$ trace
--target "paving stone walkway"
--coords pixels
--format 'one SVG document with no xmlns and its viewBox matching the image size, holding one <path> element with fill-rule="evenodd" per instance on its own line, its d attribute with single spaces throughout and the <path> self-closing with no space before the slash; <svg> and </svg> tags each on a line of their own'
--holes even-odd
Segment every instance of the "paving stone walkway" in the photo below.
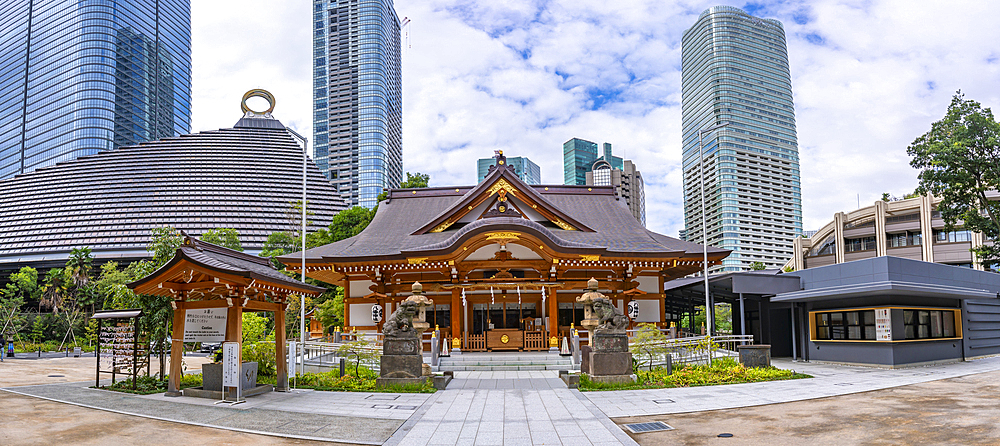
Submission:
<svg viewBox="0 0 1000 446">
<path fill-rule="evenodd" d="M 591 402 L 575 390 L 567 389 L 555 371 L 499 371 L 495 372 L 455 372 L 455 378 L 446 390 L 437 392 L 417 413 L 400 428 L 386 444 L 393 446 L 457 445 L 571 445 L 589 446 L 636 445 L 634 441 L 617 426 Z"/>
<path fill-rule="evenodd" d="M 802 362 L 793 362 L 787 359 L 772 360 L 772 365 L 811 375 L 815 378 L 780 381 L 713 386 L 646 390 L 583 392 L 586 397 L 608 416 L 614 418 L 621 417 L 692 412 L 736 408 L 797 401 L 871 391 L 955 377 L 1000 370 L 1000 356 L 964 362 L 893 370 L 886 369 Z"/>
<path fill-rule="evenodd" d="M 88 388 L 91 382 L 11 387 L 0 389 L 9 392 L 125 414 L 210 427 L 214 427 L 245 432 L 314 440 L 335 441 L 365 444 L 382 444 L 432 395 L 426 394 L 402 394 L 302 391 L 291 393 L 271 393 L 250 398 L 247 402 L 234 406 L 215 405 L 211 399 L 185 397 L 169 398 L 159 395 L 140 396 Z"/>
</svg>

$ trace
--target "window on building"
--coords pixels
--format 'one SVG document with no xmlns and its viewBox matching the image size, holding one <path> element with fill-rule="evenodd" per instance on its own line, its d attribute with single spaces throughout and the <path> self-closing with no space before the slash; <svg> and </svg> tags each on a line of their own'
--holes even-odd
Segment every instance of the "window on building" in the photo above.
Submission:
<svg viewBox="0 0 1000 446">
<path fill-rule="evenodd" d="M 906 231 L 902 233 L 887 234 L 887 241 L 888 247 L 920 246 L 922 244 L 921 233 Z"/>
<path fill-rule="evenodd" d="M 934 242 L 944 243 L 971 242 L 971 232 L 967 230 L 946 231 L 940 230 L 933 230 Z"/>
<path fill-rule="evenodd" d="M 860 310 L 855 311 L 825 312 L 815 313 L 815 323 L 816 327 L 815 340 L 876 340 L 875 315 L 875 310 Z"/>
<path fill-rule="evenodd" d="M 845 239 L 845 252 L 855 252 L 873 250 L 875 249 L 875 236 L 860 238 L 852 239 Z"/>
<path fill-rule="evenodd" d="M 922 339 L 945 338 L 956 337 L 955 316 L 955 310 L 903 310 L 904 328 L 904 339 Z"/>
</svg>

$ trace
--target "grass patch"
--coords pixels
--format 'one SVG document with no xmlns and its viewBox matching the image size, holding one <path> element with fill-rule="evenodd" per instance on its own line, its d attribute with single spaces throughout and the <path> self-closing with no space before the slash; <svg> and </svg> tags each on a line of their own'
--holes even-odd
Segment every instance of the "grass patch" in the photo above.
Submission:
<svg viewBox="0 0 1000 446">
<path fill-rule="evenodd" d="M 343 377 L 339 376 L 339 371 L 334 371 L 323 373 L 306 373 L 297 377 L 296 387 L 325 391 L 369 392 L 376 393 L 434 393 L 436 390 L 430 380 L 422 384 L 393 385 L 382 387 L 376 387 L 377 373 L 363 366 L 358 369 L 356 375 L 353 370 L 349 370 Z"/>
<path fill-rule="evenodd" d="M 683 365 L 675 367 L 672 374 L 668 375 L 665 369 L 658 368 L 651 371 L 636 371 L 637 378 L 634 383 L 599 383 L 591 381 L 587 375 L 581 375 L 579 387 L 581 391 L 625 390 L 685 387 L 759 382 L 794 379 L 809 378 L 812 376 L 774 367 L 762 368 L 747 368 L 732 358 L 721 358 L 716 360 L 710 365 Z"/>
</svg>

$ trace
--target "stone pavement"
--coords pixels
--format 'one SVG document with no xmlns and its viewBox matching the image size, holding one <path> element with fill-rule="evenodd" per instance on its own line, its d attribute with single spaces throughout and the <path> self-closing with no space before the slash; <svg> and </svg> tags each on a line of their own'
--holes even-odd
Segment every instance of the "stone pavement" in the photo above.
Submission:
<svg viewBox="0 0 1000 446">
<path fill-rule="evenodd" d="M 435 393 L 419 411 L 398 430 L 386 444 L 394 446 L 453 445 L 637 445 L 634 441 L 578 391 L 567 389 L 555 371 L 500 371 L 496 372 L 455 372 L 455 378 L 446 390 Z"/>
<path fill-rule="evenodd" d="M 251 398 L 245 403 L 234 406 L 214 405 L 214 400 L 188 397 L 166 398 L 161 395 L 141 396 L 88 388 L 93 382 L 9 387 L 0 389 L 4 391 L 92 408 L 162 420 L 245 432 L 294 438 L 367 444 L 382 444 L 432 395 L 426 394 L 401 394 L 302 391 L 294 393 L 272 393 Z"/>
<path fill-rule="evenodd" d="M 634 416 L 680 413 L 736 408 L 804 400 L 864 392 L 980 373 L 1000 370 L 1000 356 L 958 363 L 890 370 L 886 369 L 802 362 L 793 362 L 787 359 L 772 360 L 772 364 L 780 368 L 808 374 L 815 378 L 729 385 L 646 390 L 582 392 L 593 403 L 604 413 L 611 418 Z"/>
</svg>

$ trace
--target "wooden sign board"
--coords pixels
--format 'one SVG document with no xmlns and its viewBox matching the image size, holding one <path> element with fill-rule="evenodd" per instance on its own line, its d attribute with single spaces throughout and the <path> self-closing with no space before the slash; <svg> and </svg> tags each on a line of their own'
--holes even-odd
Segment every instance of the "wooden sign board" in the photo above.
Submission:
<svg viewBox="0 0 1000 446">
<path fill-rule="evenodd" d="M 206 309 L 186 310 L 185 317 L 184 334 L 183 338 L 184 342 L 221 342 L 225 341 L 228 308 L 216 308 L 214 309 Z"/>
</svg>

